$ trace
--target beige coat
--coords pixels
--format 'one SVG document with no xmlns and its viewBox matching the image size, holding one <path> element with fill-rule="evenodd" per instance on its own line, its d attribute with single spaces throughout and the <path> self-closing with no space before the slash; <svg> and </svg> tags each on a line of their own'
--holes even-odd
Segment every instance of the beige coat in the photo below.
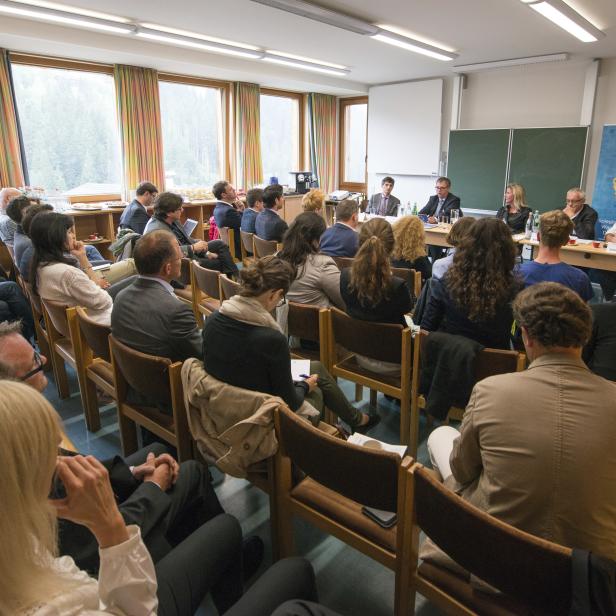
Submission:
<svg viewBox="0 0 616 616">
<path fill-rule="evenodd" d="M 276 453 L 278 445 L 274 429 L 274 410 L 284 403 L 281 398 L 232 386 L 216 379 L 205 372 L 202 362 L 193 358 L 184 362 L 181 373 L 184 390 L 184 399 L 187 410 L 189 427 L 200 451 L 205 458 L 213 461 L 220 470 L 236 477 L 246 477 L 246 471 L 249 466 L 270 457 Z"/>
<path fill-rule="evenodd" d="M 475 386 L 463 419 L 460 438 L 455 441 L 450 460 L 456 490 L 467 500 L 495 517 L 532 534 L 566 546 L 590 550 L 605 557 L 616 559 L 616 384 L 591 373 L 581 359 L 555 354 L 538 357 L 525 372 L 500 375 L 483 380 Z"/>
</svg>

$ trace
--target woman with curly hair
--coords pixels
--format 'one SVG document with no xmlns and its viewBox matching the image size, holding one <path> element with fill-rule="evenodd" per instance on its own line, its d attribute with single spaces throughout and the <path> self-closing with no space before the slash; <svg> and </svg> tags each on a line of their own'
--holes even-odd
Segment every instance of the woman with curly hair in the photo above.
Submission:
<svg viewBox="0 0 616 616">
<path fill-rule="evenodd" d="M 393 224 L 393 231 L 395 243 L 392 253 L 391 263 L 393 267 L 411 269 L 421 272 L 422 282 L 431 277 L 431 273 L 432 267 L 427 255 L 425 244 L 425 234 L 422 221 L 416 216 L 405 216 Z"/>
<path fill-rule="evenodd" d="M 406 325 L 404 315 L 410 311 L 413 305 L 410 292 L 405 281 L 392 275 L 390 260 L 394 246 L 394 235 L 391 225 L 384 218 L 374 218 L 362 226 L 359 235 L 359 248 L 351 268 L 343 269 L 340 279 L 340 290 L 349 315 L 354 318 L 362 320 Z"/>
<path fill-rule="evenodd" d="M 320 214 L 324 207 L 326 195 L 325 192 L 320 189 L 312 189 L 302 197 L 302 208 L 304 212 L 312 212 Z"/>
<path fill-rule="evenodd" d="M 442 279 L 433 280 L 430 297 L 420 324 L 422 329 L 466 336 L 489 348 L 509 349 L 511 325 L 513 320 L 511 303 L 522 285 L 512 272 L 517 252 L 508 226 L 497 218 L 478 219 L 473 227 L 473 233 L 465 235 L 458 246 L 451 267 Z"/>
</svg>

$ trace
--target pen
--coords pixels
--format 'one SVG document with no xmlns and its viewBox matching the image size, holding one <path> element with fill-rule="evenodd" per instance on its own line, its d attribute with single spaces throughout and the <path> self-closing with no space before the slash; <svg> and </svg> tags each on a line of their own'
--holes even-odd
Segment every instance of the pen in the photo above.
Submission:
<svg viewBox="0 0 616 616">
<path fill-rule="evenodd" d="M 310 375 L 304 374 L 300 374 L 299 376 L 303 378 L 310 378 Z"/>
</svg>

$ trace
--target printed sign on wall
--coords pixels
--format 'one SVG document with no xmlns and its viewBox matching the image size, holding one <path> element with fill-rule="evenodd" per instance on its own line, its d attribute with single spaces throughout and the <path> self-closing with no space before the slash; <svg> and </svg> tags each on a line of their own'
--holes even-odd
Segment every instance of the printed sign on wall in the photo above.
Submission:
<svg viewBox="0 0 616 616">
<path fill-rule="evenodd" d="M 592 206 L 598 212 L 601 225 L 604 232 L 616 222 L 616 125 L 604 125 L 601 146 L 593 197 Z"/>
</svg>

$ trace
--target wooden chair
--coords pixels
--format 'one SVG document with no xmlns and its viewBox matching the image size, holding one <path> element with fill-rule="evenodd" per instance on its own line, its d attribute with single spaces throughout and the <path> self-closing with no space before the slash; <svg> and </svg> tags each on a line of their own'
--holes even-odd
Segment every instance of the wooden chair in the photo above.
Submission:
<svg viewBox="0 0 616 616">
<path fill-rule="evenodd" d="M 67 399 L 70 394 L 65 362 L 69 363 L 72 367 L 76 368 L 76 360 L 70 337 L 70 332 L 66 315 L 67 306 L 50 300 L 41 299 L 41 307 L 48 339 L 54 378 L 60 399 Z M 84 410 L 86 407 L 86 400 L 82 388 L 82 384 L 80 381 L 79 386 L 82 393 L 82 403 Z"/>
<path fill-rule="evenodd" d="M 236 253 L 235 245 L 235 236 L 236 230 L 232 228 L 224 227 L 219 227 L 220 238 L 228 247 L 233 260 L 236 263 L 240 261 L 239 257 Z"/>
<path fill-rule="evenodd" d="M 275 424 L 280 447 L 275 457 L 276 502 L 278 523 L 278 541 L 281 558 L 294 554 L 292 516 L 300 517 L 382 564 L 395 572 L 395 616 L 407 615 L 410 605 L 410 563 L 407 557 L 410 552 L 410 522 L 412 513 L 406 487 L 410 477 L 408 471 L 413 462 L 408 456 L 402 460 L 397 454 L 353 445 L 315 429 L 311 424 L 282 406 L 275 412 Z M 362 513 L 362 505 L 397 513 L 397 524 L 389 529 L 383 528 Z M 294 487 L 292 479 L 292 464 L 304 472 L 307 476 Z"/>
<path fill-rule="evenodd" d="M 80 384 L 83 384 L 82 399 L 85 398 L 84 411 L 88 430 L 95 432 L 100 429 L 100 416 L 96 387 L 110 396 L 115 398 L 115 391 L 108 339 L 111 332 L 110 327 L 101 324 L 88 317 L 85 309 L 81 307 L 71 307 L 66 310 L 70 334 L 76 361 L 76 367 Z"/>
<path fill-rule="evenodd" d="M 485 378 L 499 374 L 522 371 L 526 368 L 526 359 L 525 354 L 513 351 L 486 348 L 477 354 L 475 362 L 475 374 L 477 382 Z M 425 396 L 419 393 L 419 388 L 421 372 L 421 363 L 422 355 L 425 351 L 429 332 L 422 330 L 415 339 L 413 354 L 411 421 L 411 443 L 418 441 L 419 421 L 419 409 L 425 408 L 426 404 Z M 464 408 L 450 407 L 448 419 L 460 420 L 464 412 Z"/>
<path fill-rule="evenodd" d="M 192 307 L 193 303 L 193 294 L 191 286 L 191 259 L 183 256 L 181 263 L 181 271 L 180 282 L 185 285 L 185 289 L 174 289 L 175 295 L 182 301 Z"/>
<path fill-rule="evenodd" d="M 221 303 L 229 299 L 238 293 L 241 286 L 239 283 L 231 279 L 226 276 L 221 274 L 219 277 L 220 295 L 220 299 Z"/>
<path fill-rule="evenodd" d="M 0 272 L 9 280 L 14 280 L 14 265 L 12 249 L 9 245 L 0 240 Z"/>
<path fill-rule="evenodd" d="M 193 311 L 198 322 L 203 323 L 203 316 L 207 317 L 220 307 L 220 286 L 219 282 L 220 272 L 202 267 L 195 259 L 191 263 L 191 285 L 193 296 Z"/>
<path fill-rule="evenodd" d="M 138 450 L 137 425 L 142 426 L 166 442 L 177 447 L 179 462 L 193 458 L 192 439 L 189 430 L 183 395 L 181 376 L 182 362 L 172 363 L 170 359 L 141 353 L 123 344 L 110 335 L 109 340 L 118 413 L 118 417 L 123 455 L 128 455 Z M 154 400 L 171 409 L 171 414 L 167 414 L 157 407 L 132 403 L 127 400 L 129 389 L 149 400 Z"/>
<path fill-rule="evenodd" d="M 336 308 L 331 308 L 327 316 L 328 367 L 332 376 L 344 378 L 362 386 L 368 386 L 371 391 L 371 403 L 376 406 L 376 392 L 379 391 L 400 400 L 400 442 L 409 445 L 411 404 L 411 330 L 395 324 L 387 324 L 356 320 Z M 381 374 L 362 367 L 357 360 L 357 354 L 376 360 L 400 364 L 400 374 Z M 410 454 L 416 456 L 417 443 L 411 442 Z"/>
<path fill-rule="evenodd" d="M 241 246 L 241 252 L 242 262 L 244 266 L 250 265 L 255 259 L 253 251 L 254 251 L 253 239 L 254 235 L 253 233 L 245 232 L 240 230 Z"/>
<path fill-rule="evenodd" d="M 571 601 L 571 550 L 531 535 L 502 522 L 475 507 L 447 488 L 422 466 L 416 463 L 410 473 L 412 480 L 406 489 L 411 494 L 412 521 L 411 579 L 412 595 L 417 591 L 448 614 L 498 616 L 527 614 L 560 615 L 569 613 Z M 418 567 L 419 531 L 425 534 L 464 569 L 500 590 L 503 594 L 485 593 L 471 586 L 469 579 L 439 565 L 425 561 Z"/>
<path fill-rule="evenodd" d="M 279 250 L 279 244 L 274 240 L 265 240 L 259 237 L 255 234 L 253 237 L 253 253 L 255 258 L 259 259 L 266 256 L 274 254 Z"/>
<path fill-rule="evenodd" d="M 51 355 L 51 350 L 49 342 L 49 337 L 45 327 L 44 319 L 40 299 L 34 292 L 31 284 L 22 279 L 24 286 L 26 295 L 29 300 L 35 325 L 35 335 L 37 343 L 42 354 L 46 356 L 49 360 L 45 365 L 44 371 L 53 371 L 53 359 Z"/>
<path fill-rule="evenodd" d="M 413 269 L 392 267 L 392 274 L 397 277 L 403 279 L 413 295 L 415 302 L 421 293 L 422 283 L 421 273 Z"/>
<path fill-rule="evenodd" d="M 347 257 L 333 256 L 332 258 L 336 263 L 336 264 L 341 271 L 345 268 L 351 267 L 354 259 L 351 257 Z"/>
</svg>

